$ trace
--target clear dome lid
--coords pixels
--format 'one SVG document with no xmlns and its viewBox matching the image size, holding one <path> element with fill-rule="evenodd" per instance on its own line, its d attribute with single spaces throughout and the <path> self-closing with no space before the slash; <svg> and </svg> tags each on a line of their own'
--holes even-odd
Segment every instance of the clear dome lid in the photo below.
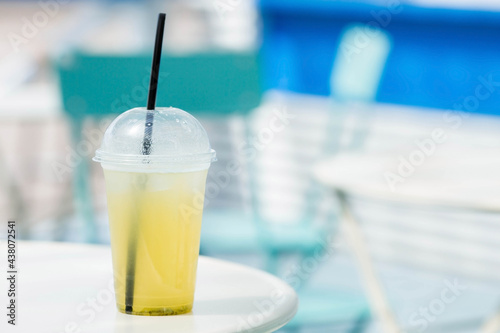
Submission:
<svg viewBox="0 0 500 333">
<path fill-rule="evenodd" d="M 198 120 L 188 113 L 182 110 L 170 107 L 171 108 L 156 108 L 152 113 L 152 127 L 148 122 L 147 117 L 148 111 L 144 108 L 134 108 L 119 115 L 109 126 L 105 132 L 101 146 L 97 151 L 93 160 L 102 163 L 103 168 L 142 172 L 184 172 L 204 169 L 208 168 L 211 162 L 215 161 L 215 151 L 211 148 L 207 134 Z M 148 154 L 143 153 L 147 126 L 151 126 L 152 131 Z"/>
</svg>

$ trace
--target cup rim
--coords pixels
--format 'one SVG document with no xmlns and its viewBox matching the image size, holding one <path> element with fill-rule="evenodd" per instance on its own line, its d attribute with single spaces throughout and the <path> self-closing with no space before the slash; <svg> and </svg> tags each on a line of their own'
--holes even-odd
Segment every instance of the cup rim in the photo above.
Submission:
<svg viewBox="0 0 500 333">
<path fill-rule="evenodd" d="M 131 165 L 138 166 L 147 164 L 160 166 L 164 165 L 203 164 L 214 162 L 217 160 L 215 150 L 211 149 L 208 153 L 204 153 L 177 155 L 149 155 L 127 154 L 115 154 L 107 152 L 99 148 L 92 160 L 96 162 L 116 165 Z"/>
</svg>

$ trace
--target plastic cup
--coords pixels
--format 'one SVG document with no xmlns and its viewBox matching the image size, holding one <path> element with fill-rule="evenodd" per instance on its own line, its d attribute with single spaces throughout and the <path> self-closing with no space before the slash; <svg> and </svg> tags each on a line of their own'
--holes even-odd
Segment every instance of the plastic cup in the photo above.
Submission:
<svg viewBox="0 0 500 333">
<path fill-rule="evenodd" d="M 155 108 L 150 151 L 148 155 L 143 154 L 143 147 L 146 119 L 147 109 L 137 108 L 123 113 L 112 122 L 105 133 L 101 147 L 97 151 L 94 160 L 101 163 L 105 174 L 117 308 L 120 312 L 138 315 L 168 315 L 189 313 L 193 306 L 206 176 L 211 162 L 215 160 L 215 152 L 211 149 L 207 135 L 200 123 L 188 113 L 176 108 Z"/>
</svg>

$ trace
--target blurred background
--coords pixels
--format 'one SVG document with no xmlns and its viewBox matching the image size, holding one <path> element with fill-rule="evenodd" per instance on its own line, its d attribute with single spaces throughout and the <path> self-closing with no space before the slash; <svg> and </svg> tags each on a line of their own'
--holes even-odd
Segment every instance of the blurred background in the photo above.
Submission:
<svg viewBox="0 0 500 333">
<path fill-rule="evenodd" d="M 219 159 L 209 170 L 200 253 L 252 265 L 282 277 L 300 293 L 300 313 L 281 332 L 500 332 L 500 145 L 500 3 L 492 0 L 163 0 L 123 1 L 1 0 L 0 11 L 0 219 L 16 219 L 21 239 L 109 244 L 104 179 L 100 165 L 91 161 L 109 122 L 119 113 L 136 106 L 145 106 L 157 12 L 168 13 L 157 105 L 179 107 L 195 115 L 204 124 Z"/>
</svg>

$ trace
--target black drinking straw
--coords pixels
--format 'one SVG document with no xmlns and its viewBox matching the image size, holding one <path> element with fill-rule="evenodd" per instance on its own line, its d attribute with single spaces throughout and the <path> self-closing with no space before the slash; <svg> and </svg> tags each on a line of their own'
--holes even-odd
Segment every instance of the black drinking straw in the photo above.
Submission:
<svg viewBox="0 0 500 333">
<path fill-rule="evenodd" d="M 158 83 L 161 55 L 165 21 L 166 14 L 160 12 L 158 19 L 154 52 L 153 56 L 150 82 L 147 106 L 147 111 L 145 124 L 144 137 L 142 148 L 142 155 L 150 155 L 151 151 L 154 111 L 156 104 L 157 89 Z M 137 249 L 137 234 L 131 230 L 129 237 L 129 251 L 126 276 L 127 276 L 126 282 L 125 309 L 125 313 L 133 313 L 133 303 L 135 276 L 136 259 Z M 134 223 L 132 227 L 136 226 Z"/>
<path fill-rule="evenodd" d="M 150 155 L 151 145 L 152 130 L 154 115 L 154 111 L 156 104 L 157 90 L 160 66 L 163 37 L 164 33 L 165 19 L 166 15 L 163 13 L 159 13 L 154 52 L 152 63 L 150 82 L 147 106 L 148 113 L 147 111 L 143 145 L 143 155 Z"/>
</svg>

